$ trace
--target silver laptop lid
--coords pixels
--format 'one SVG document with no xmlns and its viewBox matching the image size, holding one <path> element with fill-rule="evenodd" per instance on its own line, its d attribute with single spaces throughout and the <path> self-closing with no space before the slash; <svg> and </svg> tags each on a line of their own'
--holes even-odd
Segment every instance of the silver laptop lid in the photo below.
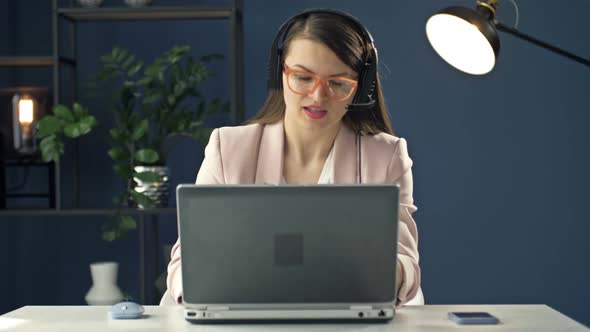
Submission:
<svg viewBox="0 0 590 332">
<path fill-rule="evenodd" d="M 392 303 L 396 297 L 396 260 L 399 189 L 396 185 L 262 186 L 251 185 L 233 186 L 180 185 L 177 189 L 177 200 L 181 245 L 184 299 L 185 304 L 261 304 Z"/>
</svg>

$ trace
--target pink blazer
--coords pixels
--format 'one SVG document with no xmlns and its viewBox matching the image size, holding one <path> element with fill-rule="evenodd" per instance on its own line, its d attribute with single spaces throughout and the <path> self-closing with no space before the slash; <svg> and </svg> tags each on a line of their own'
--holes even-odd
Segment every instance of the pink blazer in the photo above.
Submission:
<svg viewBox="0 0 590 332">
<path fill-rule="evenodd" d="M 205 151 L 205 157 L 197 176 L 196 184 L 279 184 L 282 178 L 284 133 L 283 121 L 267 125 L 254 124 L 243 126 L 218 128 L 213 131 Z M 383 133 L 372 136 L 363 136 L 361 140 L 361 152 L 362 182 L 378 184 L 395 183 L 400 186 L 400 220 L 398 234 L 398 258 L 404 270 L 404 281 L 398 293 L 398 303 L 404 303 L 414 297 L 420 286 L 420 275 L 417 227 L 412 215 L 417 209 L 413 201 L 413 181 L 411 169 L 412 161 L 409 157 L 405 140 Z M 333 153 L 334 168 L 333 173 L 334 183 L 343 184 L 357 183 L 357 168 L 356 134 L 343 124 L 334 142 Z M 178 239 L 171 252 L 171 260 L 168 266 L 167 288 L 170 294 L 177 303 L 182 303 L 183 292 L 181 267 L 180 244 Z"/>
</svg>

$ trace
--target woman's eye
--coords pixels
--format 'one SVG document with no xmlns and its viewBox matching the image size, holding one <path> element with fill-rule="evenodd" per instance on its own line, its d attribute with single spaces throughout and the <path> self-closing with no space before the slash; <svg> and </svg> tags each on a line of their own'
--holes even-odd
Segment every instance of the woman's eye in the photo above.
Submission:
<svg viewBox="0 0 590 332">
<path fill-rule="evenodd" d="M 303 82 L 308 82 L 312 80 L 312 77 L 308 76 L 299 75 L 298 74 L 297 79 Z"/>
</svg>

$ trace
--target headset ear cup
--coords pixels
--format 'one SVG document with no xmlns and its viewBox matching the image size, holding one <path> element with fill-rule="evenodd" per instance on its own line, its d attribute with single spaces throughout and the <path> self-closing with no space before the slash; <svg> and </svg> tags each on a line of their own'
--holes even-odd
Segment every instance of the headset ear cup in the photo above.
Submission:
<svg viewBox="0 0 590 332">
<path fill-rule="evenodd" d="M 276 90 L 281 90 L 282 88 L 282 75 L 283 71 L 282 60 L 282 56 L 283 50 L 279 49 L 277 52 L 275 67 L 275 73 L 273 74 L 275 78 L 276 82 L 275 87 Z"/>
</svg>

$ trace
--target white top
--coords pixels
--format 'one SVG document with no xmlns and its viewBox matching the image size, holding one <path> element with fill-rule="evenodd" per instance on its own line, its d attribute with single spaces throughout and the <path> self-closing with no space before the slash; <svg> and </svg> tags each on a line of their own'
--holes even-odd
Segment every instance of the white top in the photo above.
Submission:
<svg viewBox="0 0 590 332">
<path fill-rule="evenodd" d="M 588 332 L 587 328 L 546 305 L 440 305 L 406 306 L 398 309 L 393 321 L 382 324 L 307 324 L 303 325 L 291 324 L 272 325 L 268 326 L 257 324 L 223 325 L 194 325 L 184 320 L 182 306 L 174 305 L 172 306 L 145 306 L 145 312 L 142 319 L 121 320 L 113 320 L 109 318 L 110 306 L 27 306 L 6 314 L 0 317 L 0 331 L 26 331 L 63 332 L 78 331 L 93 332 L 124 331 L 208 331 L 221 332 L 232 331 L 251 332 L 270 331 L 349 332 L 410 332 L 426 331 L 430 332 L 443 331 L 520 331 L 548 332 L 561 331 L 576 332 L 580 331 Z M 460 326 L 449 320 L 446 315 L 451 311 L 486 311 L 500 319 L 499 325 L 474 326 Z"/>
<path fill-rule="evenodd" d="M 334 167 L 333 156 L 333 148 L 332 148 L 329 153 L 325 161 L 322 171 L 318 180 L 318 184 L 329 184 L 333 183 L 333 171 Z M 279 184 L 287 184 L 286 180 L 284 176 L 284 170 L 281 179 L 281 183 Z"/>
</svg>

